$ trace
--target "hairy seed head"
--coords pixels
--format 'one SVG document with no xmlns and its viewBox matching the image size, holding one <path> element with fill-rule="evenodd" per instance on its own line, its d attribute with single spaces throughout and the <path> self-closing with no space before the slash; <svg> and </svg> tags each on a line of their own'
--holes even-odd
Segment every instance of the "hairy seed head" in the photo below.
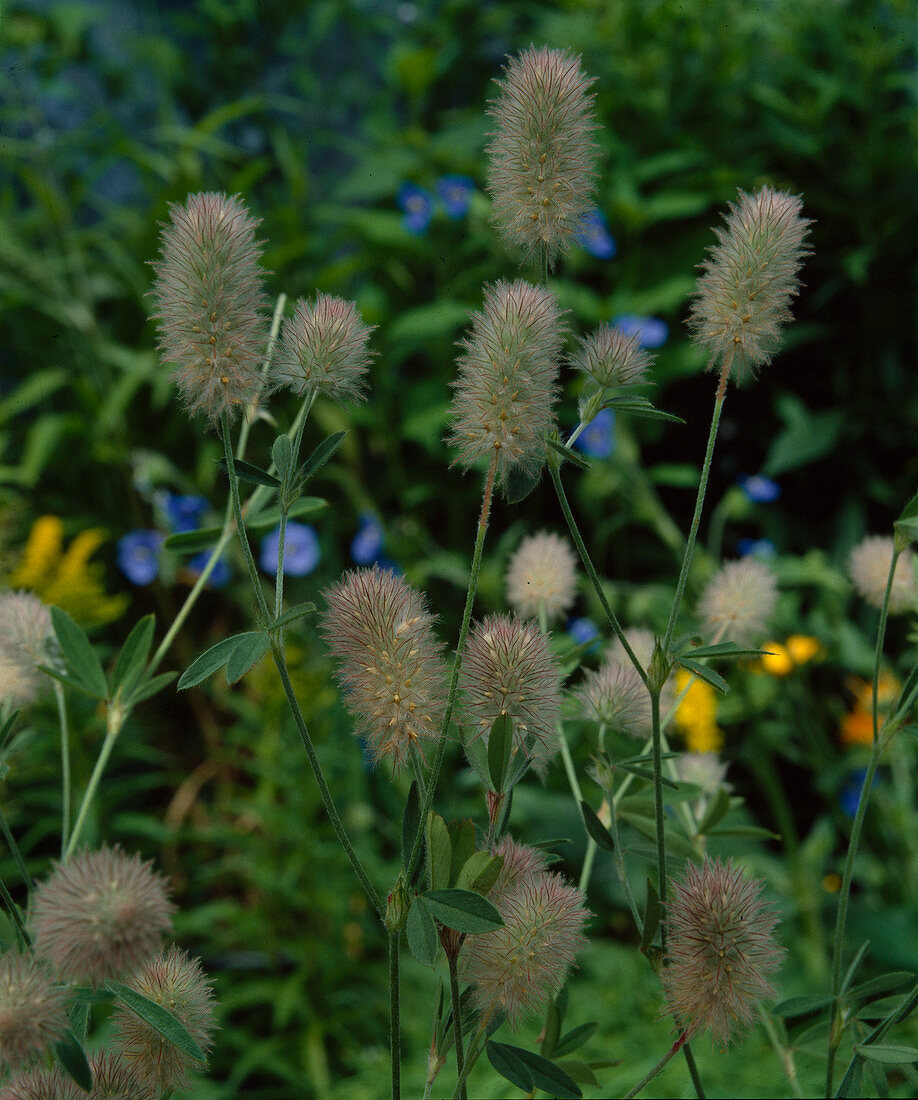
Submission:
<svg viewBox="0 0 918 1100">
<path fill-rule="evenodd" d="M 768 623 L 774 611 L 777 600 L 776 578 L 771 568 L 763 562 L 750 557 L 725 563 L 707 583 L 698 602 L 697 611 L 708 637 L 717 636 L 717 640 L 728 640 L 744 645 L 760 642 L 765 635 Z"/>
<path fill-rule="evenodd" d="M 526 474 L 537 475 L 545 459 L 545 439 L 554 425 L 554 409 L 558 388 L 559 356 L 564 336 L 560 309 L 553 293 L 520 280 L 510 284 L 502 280 L 486 288 L 482 311 L 471 314 L 471 334 L 459 342 L 463 351 L 459 358 L 449 440 L 458 450 L 456 461 L 466 469 L 482 456 L 491 457 L 496 450 L 498 475 L 502 479 L 517 465 Z"/>
<path fill-rule="evenodd" d="M 506 245 L 523 250 L 527 258 L 540 252 L 550 267 L 569 249 L 592 205 L 597 147 L 592 135 L 597 127 L 590 88 L 592 81 L 580 70 L 580 58 L 561 50 L 531 48 L 508 60 L 502 80 L 498 80 L 499 94 L 487 109 L 497 125 L 487 149 L 488 165 L 487 187 L 493 201 L 493 221 Z"/>
<path fill-rule="evenodd" d="M 598 671 L 584 670 L 584 681 L 575 694 L 583 717 L 606 726 L 610 729 L 634 737 L 647 737 L 651 730 L 651 699 L 647 688 L 629 660 L 611 656 L 605 660 Z"/>
<path fill-rule="evenodd" d="M 585 375 L 589 383 L 580 402 L 582 419 L 588 422 L 597 414 L 609 396 L 620 388 L 645 384 L 652 362 L 652 356 L 641 346 L 639 333 L 628 335 L 619 328 L 606 324 L 584 337 L 578 337 L 576 347 L 569 356 L 570 365 Z"/>
<path fill-rule="evenodd" d="M 292 317 L 285 320 L 271 370 L 271 384 L 276 387 L 288 387 L 301 398 L 315 394 L 330 398 L 341 404 L 355 403 L 364 399 L 366 388 L 365 376 L 373 354 L 368 349 L 369 336 L 374 327 L 364 324 L 355 304 L 327 294 L 318 294 L 314 300 L 298 299 Z"/>
<path fill-rule="evenodd" d="M 523 753 L 539 770 L 557 749 L 556 725 L 559 717 L 561 676 L 545 635 L 534 622 L 508 616 L 490 616 L 472 626 L 460 672 L 460 684 L 466 717 L 473 730 L 473 737 L 482 736 L 487 745 L 492 725 L 500 715 L 512 719 L 514 751 Z"/>
<path fill-rule="evenodd" d="M 530 880 L 538 873 L 547 872 L 547 859 L 542 850 L 517 843 L 510 835 L 505 835 L 493 850 L 493 854 L 504 858 L 503 866 L 488 896 L 493 901 L 496 895 L 514 887 L 522 880 Z"/>
<path fill-rule="evenodd" d="M 792 318 L 788 305 L 799 289 L 798 271 L 803 257 L 811 253 L 803 246 L 812 220 L 801 217 L 802 198 L 764 187 L 753 195 L 740 191 L 738 202 L 730 205 L 725 227 L 714 229 L 718 241 L 702 264 L 688 324 L 696 343 L 711 355 L 710 369 L 719 370 L 724 362 L 729 362 L 732 375 L 738 383 L 753 377 L 758 367 L 768 364 L 780 346 L 783 326 Z"/>
<path fill-rule="evenodd" d="M 489 897 L 503 919 L 505 925 L 493 932 L 468 936 L 459 963 L 463 978 L 472 985 L 472 1001 L 483 1015 L 500 1009 L 512 1027 L 525 1018 L 542 1011 L 565 983 L 578 953 L 587 943 L 583 928 L 590 914 L 583 904 L 583 895 L 559 875 L 532 869 L 523 871 L 505 888 L 492 890 Z"/>
<path fill-rule="evenodd" d="M 423 742 L 437 737 L 446 711 L 447 673 L 442 657 L 443 644 L 436 640 L 432 628 L 434 617 L 427 609 L 423 595 L 392 572 L 375 567 L 347 572 L 342 580 L 325 591 L 327 609 L 321 621 L 321 630 L 339 666 L 337 677 L 345 692 L 345 704 L 358 723 L 358 732 L 365 736 L 375 761 L 391 755 L 395 768 L 404 765 L 412 744 L 423 750 Z"/>
<path fill-rule="evenodd" d="M 44 1052 L 68 1027 L 66 1011 L 67 998 L 64 990 L 53 982 L 51 976 L 30 956 L 9 951 L 0 956 L 0 1065 L 11 1068 L 19 1067 L 35 1056 Z"/>
<path fill-rule="evenodd" d="M 869 536 L 864 539 L 852 550 L 848 562 L 848 573 L 858 592 L 867 603 L 876 608 L 882 608 L 891 564 L 894 552 L 894 539 L 889 536 Z M 899 556 L 893 576 L 888 611 L 894 614 L 911 611 L 918 603 L 918 585 L 915 572 L 915 554 L 907 548 Z"/>
<path fill-rule="evenodd" d="M 128 987 L 169 1011 L 184 1026 L 203 1054 L 207 1055 L 215 1025 L 213 992 L 199 960 L 173 945 L 164 954 L 149 960 L 125 982 Z M 185 1088 L 192 1073 L 205 1067 L 171 1042 L 120 1001 L 112 1017 L 115 1033 L 115 1048 L 119 1057 L 138 1078 L 161 1095 L 164 1090 Z"/>
<path fill-rule="evenodd" d="M 556 534 L 545 531 L 523 539 L 510 561 L 506 580 L 508 601 L 521 618 L 536 618 L 543 607 L 548 623 L 564 614 L 574 602 L 576 585 L 576 558 L 568 540 Z"/>
<path fill-rule="evenodd" d="M 34 701 L 42 688 L 44 677 L 37 667 L 48 662 L 53 635 L 50 611 L 38 597 L 27 591 L 11 591 L 0 594 L 0 699 L 7 699 L 15 706 L 24 706 Z"/>
<path fill-rule="evenodd" d="M 128 856 L 117 846 L 79 853 L 65 862 L 57 863 L 50 877 L 35 889 L 32 921 L 35 948 L 64 979 L 98 985 L 129 973 L 160 948 L 162 934 L 169 926 L 173 907 L 163 877 L 152 870 L 152 862 L 143 862 L 138 855 Z"/>
<path fill-rule="evenodd" d="M 0 1100 L 82 1100 L 93 1100 L 95 1093 L 87 1094 L 57 1068 L 34 1067 L 18 1074 L 0 1084 Z"/>
<path fill-rule="evenodd" d="M 164 360 L 175 365 L 172 377 L 190 414 L 204 416 L 213 424 L 226 412 L 232 420 L 241 407 L 257 393 L 260 382 L 259 364 L 264 353 L 268 329 L 265 309 L 268 301 L 255 231 L 258 222 L 250 216 L 240 197 L 216 193 L 199 193 L 189 196 L 184 205 L 170 204 L 170 222 L 163 227 L 160 260 L 153 263 L 155 278 L 152 294 L 155 305 L 153 316 L 158 322 L 159 349 Z"/>
<path fill-rule="evenodd" d="M 752 1024 L 756 1002 L 775 993 L 767 977 L 778 968 L 784 952 L 772 936 L 777 917 L 763 904 L 759 896 L 763 884 L 747 878 L 730 860 L 725 864 L 707 859 L 701 867 L 688 862 L 683 878 L 675 883 L 667 912 L 668 956 L 662 975 L 668 1004 L 680 1027 L 685 1028 L 691 1037 L 707 1029 L 721 1044 L 728 1044 L 736 1033 Z"/>
</svg>

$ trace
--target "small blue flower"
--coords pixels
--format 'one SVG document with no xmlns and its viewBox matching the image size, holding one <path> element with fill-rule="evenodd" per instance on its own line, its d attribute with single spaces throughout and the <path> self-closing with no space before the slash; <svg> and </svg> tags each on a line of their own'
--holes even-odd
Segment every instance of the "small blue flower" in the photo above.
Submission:
<svg viewBox="0 0 918 1100">
<path fill-rule="evenodd" d="M 737 545 L 737 551 L 740 557 L 748 556 L 761 557 L 773 557 L 777 551 L 771 540 L 765 539 L 742 538 Z"/>
<path fill-rule="evenodd" d="M 116 559 L 119 570 L 135 585 L 148 585 L 157 577 L 159 570 L 159 550 L 163 537 L 160 532 L 153 530 L 135 530 L 122 537 L 118 542 Z"/>
<path fill-rule="evenodd" d="M 597 644 L 600 637 L 598 628 L 593 620 L 584 617 L 569 620 L 567 627 L 568 633 L 578 646 L 589 642 L 594 643 L 590 645 L 586 652 L 591 653 L 599 649 Z"/>
<path fill-rule="evenodd" d="M 604 215 L 598 208 L 595 208 L 583 218 L 581 223 L 582 227 L 581 232 L 574 238 L 577 243 L 592 255 L 603 260 L 608 260 L 615 255 L 617 250 L 615 242 L 608 230 Z"/>
<path fill-rule="evenodd" d="M 585 454 L 598 458 L 607 458 L 612 454 L 615 446 L 614 429 L 615 418 L 613 409 L 602 409 L 596 416 L 584 429 L 574 442 L 573 446 Z"/>
<path fill-rule="evenodd" d="M 402 571 L 398 565 L 391 559 L 384 555 L 380 555 L 374 562 L 380 570 L 390 572 L 397 576 L 402 575 Z"/>
<path fill-rule="evenodd" d="M 839 804 L 846 815 L 853 818 L 857 812 L 866 776 L 866 768 L 861 767 L 851 772 L 845 782 L 839 794 Z M 878 776 L 875 772 L 874 779 L 874 786 L 877 780 Z"/>
<path fill-rule="evenodd" d="M 748 499 L 755 503 L 768 503 L 777 499 L 781 494 L 781 486 L 776 482 L 761 475 L 742 475 L 737 478 L 737 482 Z"/>
<path fill-rule="evenodd" d="M 208 502 L 202 497 L 188 495 L 168 494 L 165 506 L 166 514 L 174 532 L 186 532 L 195 530 L 199 527 L 202 516 L 208 507 Z"/>
<path fill-rule="evenodd" d="M 447 175 L 438 180 L 436 186 L 437 195 L 441 202 L 448 216 L 453 219 L 460 219 L 467 214 L 475 187 L 473 180 L 463 175 Z"/>
<path fill-rule="evenodd" d="M 638 335 L 641 347 L 654 348 L 662 346 L 668 338 L 668 327 L 666 323 L 658 318 L 633 315 L 619 315 L 612 320 L 613 325 L 629 336 Z"/>
<path fill-rule="evenodd" d="M 229 581 L 231 574 L 230 568 L 222 556 L 217 562 L 211 572 L 207 583 L 214 588 L 223 588 Z M 196 576 L 202 572 L 209 562 L 212 552 L 211 550 L 204 550 L 192 557 L 187 564 L 189 571 Z"/>
<path fill-rule="evenodd" d="M 351 557 L 356 564 L 364 566 L 370 566 L 379 559 L 382 551 L 384 538 L 383 531 L 377 520 L 371 515 L 365 514 L 361 519 L 361 524 L 351 543 Z"/>
<path fill-rule="evenodd" d="M 297 577 L 304 576 L 312 572 L 320 560 L 321 553 L 315 530 L 310 526 L 288 521 L 286 528 L 284 548 L 284 574 Z M 280 528 L 278 527 L 263 539 L 261 545 L 260 565 L 265 572 L 271 575 L 276 574 L 280 539 Z"/>
<path fill-rule="evenodd" d="M 401 187 L 397 196 L 397 202 L 399 206 L 405 213 L 403 223 L 410 232 L 420 234 L 426 230 L 434 212 L 434 198 L 427 189 L 406 181 Z"/>
</svg>

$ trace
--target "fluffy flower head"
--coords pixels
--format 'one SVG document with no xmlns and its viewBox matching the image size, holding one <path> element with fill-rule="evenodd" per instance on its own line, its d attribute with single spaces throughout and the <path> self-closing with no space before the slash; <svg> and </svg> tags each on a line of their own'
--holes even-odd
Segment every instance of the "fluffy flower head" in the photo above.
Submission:
<svg viewBox="0 0 918 1100">
<path fill-rule="evenodd" d="M 798 273 L 802 258 L 810 252 L 803 246 L 812 220 L 801 217 L 802 199 L 765 187 L 751 195 L 741 191 L 737 202 L 729 206 L 725 227 L 715 229 L 718 243 L 712 247 L 701 268 L 689 323 L 695 342 L 712 356 L 712 370 L 729 360 L 733 376 L 739 383 L 753 376 L 758 367 L 768 364 L 780 346 L 783 326 L 792 318 L 788 305 L 799 289 Z"/>
<path fill-rule="evenodd" d="M 127 986 L 170 1011 L 185 1028 L 206 1056 L 215 1026 L 213 992 L 199 961 L 174 945 L 165 953 L 148 961 L 125 982 Z M 168 1089 L 183 1090 L 187 1085 L 191 1074 L 204 1066 L 173 1044 L 120 1002 L 113 1016 L 118 1054 L 131 1073 L 159 1096 Z"/>
<path fill-rule="evenodd" d="M 467 468 L 479 458 L 497 452 L 499 477 L 504 478 L 511 468 L 518 465 L 525 474 L 537 474 L 544 462 L 545 438 L 554 424 L 554 405 L 557 398 L 559 359 L 564 333 L 560 309 L 553 293 L 520 280 L 510 283 L 501 280 L 485 289 L 483 310 L 472 314 L 471 334 L 459 342 L 463 350 L 458 361 L 458 378 L 452 384 L 455 390 L 449 441 L 459 449 L 456 461 Z"/>
<path fill-rule="evenodd" d="M 652 359 L 648 352 L 642 347 L 638 333 L 628 334 L 620 328 L 606 323 L 586 336 L 578 338 L 577 344 L 569 358 L 571 366 L 584 373 L 593 385 L 593 390 L 601 396 L 619 387 L 639 385 L 646 382 Z"/>
<path fill-rule="evenodd" d="M 372 356 L 367 345 L 374 326 L 365 325 L 355 304 L 334 296 L 319 293 L 314 300 L 298 299 L 292 317 L 285 320 L 276 352 L 271 377 L 273 386 L 286 386 L 301 398 L 315 394 L 331 398 L 341 404 L 358 402 L 365 397 L 366 383 L 365 376 Z"/>
<path fill-rule="evenodd" d="M 502 80 L 498 80 L 499 93 L 488 109 L 496 124 L 488 150 L 488 189 L 493 201 L 493 220 L 504 242 L 529 256 L 541 252 L 550 267 L 582 231 L 585 217 L 591 212 L 597 147 L 592 135 L 597 127 L 589 87 L 592 82 L 580 70 L 580 58 L 559 49 L 531 48 L 509 59 Z"/>
<path fill-rule="evenodd" d="M 645 737 L 651 732 L 651 700 L 648 690 L 630 661 L 613 655 L 606 659 L 598 671 L 585 670 L 583 682 L 576 694 L 581 713 L 586 718 L 633 737 Z"/>
<path fill-rule="evenodd" d="M 756 1002 L 775 993 L 767 977 L 778 968 L 783 952 L 772 935 L 777 918 L 760 900 L 761 883 L 748 879 L 729 860 L 726 864 L 706 859 L 701 867 L 689 862 L 682 880 L 675 883 L 668 911 L 668 964 L 661 973 L 669 1007 L 681 1027 L 687 1028 L 690 1038 L 708 1029 L 720 1043 L 727 1045 L 737 1032 L 752 1024 Z"/>
<path fill-rule="evenodd" d="M 97 985 L 130 972 L 159 949 L 163 932 L 169 927 L 173 906 L 168 897 L 165 880 L 137 855 L 128 856 L 117 846 L 79 853 L 66 862 L 58 863 L 49 878 L 37 887 L 34 895 L 33 926 L 35 948 L 64 979 Z"/>
<path fill-rule="evenodd" d="M 48 661 L 52 637 L 52 627 L 49 608 L 36 596 L 24 591 L 0 593 L 0 698 L 8 699 L 16 706 L 27 705 L 35 699 L 41 689 L 43 677 L 37 666 Z"/>
<path fill-rule="evenodd" d="M 10 951 L 0 956 L 0 1065 L 7 1067 L 18 1067 L 36 1055 L 43 1053 L 67 1028 L 66 995 L 63 989 L 53 983 L 50 975 L 29 956 Z"/>
<path fill-rule="evenodd" d="M 506 715 L 512 719 L 514 752 L 523 752 L 538 768 L 553 754 L 556 743 L 555 728 L 560 710 L 560 673 L 549 647 L 548 640 L 535 623 L 510 616 L 490 616 L 472 626 L 460 672 L 460 685 L 463 695 L 465 713 L 477 736 L 488 739 L 492 725 L 499 716 Z"/>
<path fill-rule="evenodd" d="M 771 568 L 763 561 L 748 556 L 738 560 L 725 563 L 708 582 L 699 600 L 697 611 L 708 635 L 745 645 L 759 642 L 765 635 L 767 625 L 774 611 L 777 600 L 776 578 Z"/>
<path fill-rule="evenodd" d="M 894 551 L 894 539 L 888 536 L 871 536 L 864 539 L 852 550 L 848 563 L 848 573 L 858 592 L 867 603 L 878 609 L 882 607 L 890 568 Z M 895 614 L 908 611 L 918 605 L 918 585 L 915 572 L 915 555 L 910 549 L 905 549 L 898 558 L 890 592 L 889 612 Z"/>
<path fill-rule="evenodd" d="M 574 602 L 576 582 L 576 558 L 568 541 L 557 534 L 542 532 L 524 539 L 510 561 L 507 576 L 507 600 L 522 618 L 538 617 L 540 607 L 544 607 L 547 620 L 550 621 L 564 614 Z"/>
<path fill-rule="evenodd" d="M 490 933 L 469 936 L 459 960 L 463 976 L 472 986 L 472 1001 L 482 1013 L 497 1009 L 503 1010 L 512 1028 L 522 1019 L 542 1011 L 564 984 L 578 953 L 586 944 L 583 928 L 590 913 L 583 905 L 583 895 L 557 875 L 534 868 L 522 870 L 505 888 L 500 888 L 500 880 L 489 896 L 504 921 L 504 926 Z"/>
<path fill-rule="evenodd" d="M 240 197 L 216 193 L 199 193 L 189 196 L 184 205 L 170 205 L 170 222 L 162 228 L 161 259 L 153 264 L 155 279 L 152 290 L 162 359 L 176 365 L 172 377 L 189 412 L 216 423 L 224 412 L 232 419 L 243 404 L 252 398 L 259 385 L 259 367 L 267 336 L 266 295 L 259 247 L 254 234 L 257 223 L 247 211 Z"/>
<path fill-rule="evenodd" d="M 375 762 L 390 754 L 396 767 L 403 765 L 411 746 L 437 736 L 445 713 L 448 676 L 441 656 L 442 644 L 436 640 L 432 628 L 434 617 L 426 608 L 424 597 L 401 577 L 376 565 L 371 568 L 351 571 L 326 591 L 327 608 L 321 623 L 322 634 L 339 665 L 337 677 L 345 692 L 345 704 L 358 723 L 358 731 L 366 737 Z"/>
</svg>

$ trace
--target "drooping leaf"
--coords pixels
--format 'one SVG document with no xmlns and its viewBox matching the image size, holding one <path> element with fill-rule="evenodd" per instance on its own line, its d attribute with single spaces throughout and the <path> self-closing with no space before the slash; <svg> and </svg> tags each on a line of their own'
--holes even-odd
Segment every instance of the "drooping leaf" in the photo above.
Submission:
<svg viewBox="0 0 918 1100">
<path fill-rule="evenodd" d="M 129 1009 L 180 1050 L 194 1060 L 201 1063 L 205 1061 L 204 1055 L 193 1038 L 181 1023 L 172 1013 L 126 985 L 116 982 L 109 982 L 108 987 L 122 1002 Z"/>
<path fill-rule="evenodd" d="M 439 939 L 434 921 L 422 897 L 415 897 L 409 910 L 406 925 L 407 943 L 412 954 L 422 965 L 431 966 L 435 963 L 439 948 Z"/>
<path fill-rule="evenodd" d="M 51 607 L 51 615 L 54 631 L 61 649 L 75 678 L 85 685 L 86 689 L 97 697 L 103 699 L 108 698 L 108 687 L 105 675 L 98 657 L 85 633 L 71 617 L 68 613 L 57 607 Z"/>
<path fill-rule="evenodd" d="M 574 1080 L 556 1064 L 540 1055 L 519 1047 L 490 1040 L 487 1044 L 488 1059 L 496 1070 L 514 1083 L 524 1079 L 524 1070 L 528 1075 L 530 1085 L 517 1085 L 531 1091 L 533 1087 L 541 1089 L 558 1098 L 581 1098 L 582 1091 Z M 516 1082 L 507 1074 L 501 1065 L 511 1070 L 516 1075 Z M 497 1056 L 499 1064 L 494 1061 Z"/>
<path fill-rule="evenodd" d="M 677 663 L 725 695 L 729 690 L 729 685 L 725 679 L 711 669 L 695 661 L 680 655 L 677 659 Z"/>
<path fill-rule="evenodd" d="M 429 891 L 422 896 L 432 916 L 442 924 L 459 932 L 472 933 L 486 933 L 503 926 L 503 919 L 493 904 L 479 894 L 471 891 L 452 888 L 444 890 Z"/>
<path fill-rule="evenodd" d="M 80 1088 L 87 1092 L 92 1088 L 93 1082 L 92 1073 L 83 1047 L 71 1030 L 66 1030 L 60 1039 L 54 1043 L 54 1053 L 64 1070 L 77 1084 Z"/>
<path fill-rule="evenodd" d="M 609 852 L 615 852 L 614 840 L 612 836 L 586 801 L 580 801 L 581 808 L 586 829 L 588 833 L 598 846 Z"/>
<path fill-rule="evenodd" d="M 261 631 L 245 632 L 237 637 L 237 644 L 231 651 L 226 662 L 225 676 L 227 684 L 237 683 L 267 652 L 270 642 L 268 635 Z"/>
</svg>

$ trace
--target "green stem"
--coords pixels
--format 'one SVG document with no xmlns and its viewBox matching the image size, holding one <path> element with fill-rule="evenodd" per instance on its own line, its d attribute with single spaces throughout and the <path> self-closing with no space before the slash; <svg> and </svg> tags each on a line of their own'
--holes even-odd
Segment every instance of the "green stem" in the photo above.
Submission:
<svg viewBox="0 0 918 1100">
<path fill-rule="evenodd" d="M 389 932 L 389 975 L 390 997 L 390 1045 L 391 1067 L 391 1092 L 392 1100 L 400 1100 L 400 1060 L 401 1056 L 400 1029 L 400 994 L 399 965 L 400 931 Z"/>
<path fill-rule="evenodd" d="M 68 860 L 75 850 L 84 827 L 88 813 L 97 792 L 104 771 L 123 725 L 126 714 L 120 707 L 114 704 L 109 704 L 106 723 L 106 734 L 78 812 L 77 818 L 62 855 L 62 860 Z"/>
<path fill-rule="evenodd" d="M 307 755 L 327 814 L 338 839 L 344 849 L 367 896 L 380 918 L 385 916 L 385 908 L 377 892 L 370 881 L 351 842 L 339 815 L 300 707 L 291 683 L 283 653 L 276 645 L 272 651 L 288 703 Z"/>
<path fill-rule="evenodd" d="M 22 946 L 31 947 L 31 939 L 26 929 L 18 906 L 13 899 L 4 883 L 0 879 L 0 899 L 2 899 L 15 925 L 18 936 Z"/>
<path fill-rule="evenodd" d="M 626 1094 L 624 1100 L 630 1100 L 638 1095 L 638 1093 L 664 1069 L 667 1064 L 684 1045 L 687 1038 L 687 1033 L 683 1032 L 663 1058 Z"/>
<path fill-rule="evenodd" d="M 688 538 L 681 564 L 680 573 L 662 648 L 664 656 L 668 655 L 689 571 L 691 565 L 707 487 L 718 428 L 726 391 L 726 385 L 732 359 L 732 353 L 725 357 L 720 375 L 699 486 L 697 491 L 695 508 Z"/>
<path fill-rule="evenodd" d="M 660 693 L 658 688 L 650 691 L 651 701 L 653 772 L 654 778 L 654 801 L 658 867 L 658 891 L 663 914 L 661 922 L 661 944 L 664 954 L 666 947 L 666 916 L 667 880 L 664 813 L 663 809 L 662 752 L 659 705 Z"/>
<path fill-rule="evenodd" d="M 33 889 L 34 884 L 29 874 L 19 847 L 14 838 L 4 815 L 0 810 L 0 825 L 5 839 L 24 884 L 29 891 Z"/>
<path fill-rule="evenodd" d="M 647 674 L 630 645 L 618 620 L 607 601 L 597 572 L 593 564 L 574 517 L 561 482 L 559 468 L 550 456 L 547 464 L 559 502 L 578 552 L 599 599 L 608 621 L 634 667 L 641 677 L 642 681 L 647 685 Z"/>
<path fill-rule="evenodd" d="M 463 1069 L 458 1079 L 456 1087 L 452 1096 L 452 1100 L 460 1100 L 465 1089 L 466 1081 L 483 1048 L 487 1027 L 491 1018 L 491 1013 L 480 1021 L 468 1051 Z"/>
<path fill-rule="evenodd" d="M 253 555 L 246 530 L 244 526 L 233 455 L 230 442 L 230 433 L 228 417 L 225 411 L 221 416 L 221 432 L 224 450 L 224 458 L 229 479 L 231 500 L 235 521 L 236 531 L 243 553 L 258 606 L 261 627 L 265 628 L 271 619 L 264 592 Z"/>
<path fill-rule="evenodd" d="M 610 813 L 610 832 L 613 838 L 614 850 L 614 859 L 632 916 L 639 934 L 643 935 L 643 921 L 629 884 L 626 872 L 617 819 L 617 813 L 615 801 L 610 790 L 607 794 Z"/>
<path fill-rule="evenodd" d="M 782 1066 L 783 1071 L 796 1097 L 802 1098 L 804 1094 L 798 1079 L 792 1049 L 784 1046 L 778 1034 L 771 1016 L 767 1011 L 760 1009 L 759 1014 L 769 1040 Z"/>
<path fill-rule="evenodd" d="M 878 688 L 880 664 L 885 637 L 890 597 L 895 571 L 900 551 L 894 548 L 880 613 L 874 659 L 872 720 L 873 718 L 873 744 L 849 840 L 843 872 L 832 952 L 832 1003 L 830 1013 L 829 1042 L 826 1081 L 826 1096 L 832 1095 L 835 1056 L 841 1037 L 841 1032 L 836 1036 L 839 1019 L 839 998 L 841 990 L 843 959 L 843 945 L 854 862 L 860 839 L 872 786 L 884 745 L 879 736 Z"/>
<path fill-rule="evenodd" d="M 471 572 L 462 622 L 451 674 L 447 706 L 440 732 L 426 793 L 422 802 L 420 820 L 423 824 L 427 821 L 444 756 L 448 730 L 451 721 L 457 693 L 459 673 L 480 573 L 484 542 L 489 519 L 497 468 L 498 451 L 494 450 L 486 477 L 471 566 Z M 406 868 L 406 879 L 411 882 L 420 856 L 425 829 L 419 828 Z"/>
<path fill-rule="evenodd" d="M 463 1073 L 465 1062 L 464 1046 L 462 1030 L 462 1021 L 457 966 L 457 959 L 451 955 L 448 959 L 453 1021 L 453 1030 L 456 1050 L 457 1074 L 459 1080 L 463 1080 Z M 464 1082 L 461 1087 L 459 1100 L 467 1100 L 467 1091 Z"/>
<path fill-rule="evenodd" d="M 279 618 L 283 609 L 284 572 L 284 559 L 286 531 L 288 514 L 286 509 L 282 507 L 280 520 L 278 551 L 275 586 L 275 606 L 274 615 L 275 619 Z"/>
<path fill-rule="evenodd" d="M 55 681 L 54 687 L 60 728 L 62 781 L 62 816 L 61 849 L 62 855 L 66 848 L 70 829 L 71 809 L 71 768 L 69 744 L 69 726 L 65 695 L 61 682 Z"/>
</svg>

